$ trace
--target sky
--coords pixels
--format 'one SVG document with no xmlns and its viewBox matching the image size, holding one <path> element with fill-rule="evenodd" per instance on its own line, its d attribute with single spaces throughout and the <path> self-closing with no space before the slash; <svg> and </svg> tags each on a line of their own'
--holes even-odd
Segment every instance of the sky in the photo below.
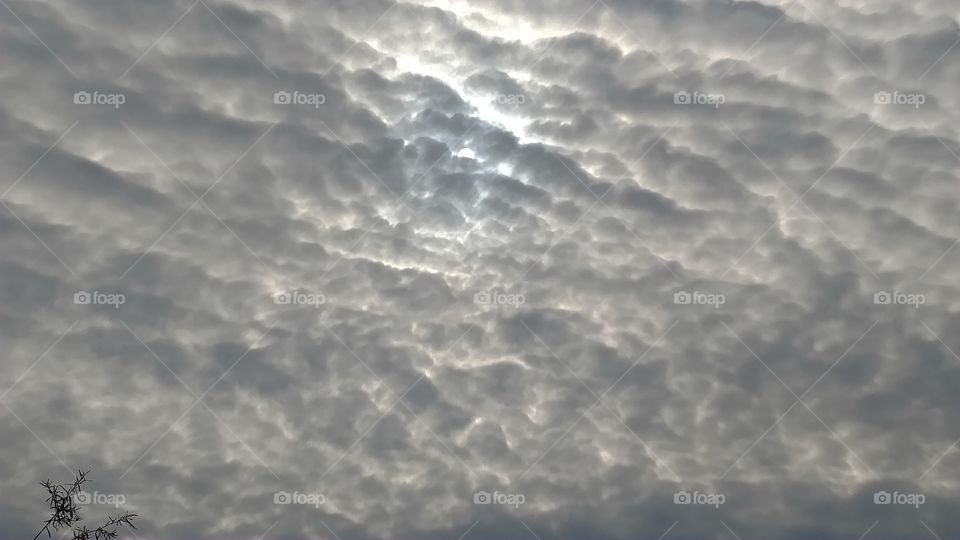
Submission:
<svg viewBox="0 0 960 540">
<path fill-rule="evenodd" d="M 123 510 L 139 514 L 123 539 L 404 540 L 859 540 L 960 538 L 955 506 L 960 486 L 960 213 L 960 30 L 956 0 L 275 0 L 0 0 L 0 539 L 33 538 L 47 516 L 41 480 L 68 482 L 77 470 L 93 469 L 79 501 L 88 527 Z"/>
</svg>

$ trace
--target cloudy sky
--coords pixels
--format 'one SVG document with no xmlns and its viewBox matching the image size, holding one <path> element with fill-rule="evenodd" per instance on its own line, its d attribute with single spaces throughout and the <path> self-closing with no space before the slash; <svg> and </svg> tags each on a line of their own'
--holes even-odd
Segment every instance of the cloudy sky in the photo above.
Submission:
<svg viewBox="0 0 960 540">
<path fill-rule="evenodd" d="M 123 539 L 679 540 L 960 538 L 955 506 L 960 489 L 960 245 L 960 30 L 956 0 L 274 0 L 0 0 L 0 539 L 33 538 L 46 516 L 41 480 L 69 481 L 77 469 L 93 469 L 83 504 L 88 525 L 123 508 L 141 515 Z"/>
</svg>

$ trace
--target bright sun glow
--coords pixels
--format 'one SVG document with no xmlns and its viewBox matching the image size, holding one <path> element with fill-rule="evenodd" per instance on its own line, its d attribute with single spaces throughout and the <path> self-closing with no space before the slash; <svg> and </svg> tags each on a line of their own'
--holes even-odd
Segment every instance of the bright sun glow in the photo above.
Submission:
<svg viewBox="0 0 960 540">
<path fill-rule="evenodd" d="M 521 142 L 533 142 L 525 136 L 527 120 L 518 114 L 507 114 L 496 108 L 495 103 L 495 96 L 491 94 L 480 94 L 470 91 L 464 86 L 461 75 L 457 74 L 455 68 L 432 63 L 426 63 L 416 56 L 408 54 L 396 54 L 398 72 L 407 72 L 436 78 L 458 93 L 462 99 L 470 104 L 476 111 L 479 118 L 489 123 L 499 125 L 519 138 Z"/>
</svg>

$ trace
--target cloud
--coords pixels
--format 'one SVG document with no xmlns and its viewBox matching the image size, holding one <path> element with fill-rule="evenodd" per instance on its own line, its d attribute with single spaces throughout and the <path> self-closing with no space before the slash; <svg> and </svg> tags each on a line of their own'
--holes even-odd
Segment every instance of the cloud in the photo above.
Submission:
<svg viewBox="0 0 960 540">
<path fill-rule="evenodd" d="M 38 481 L 93 467 L 91 490 L 123 494 L 144 538 L 730 538 L 888 538 L 960 534 L 948 507 L 956 495 L 957 354 L 957 189 L 956 81 L 960 36 L 951 3 L 716 2 L 711 0 L 514 2 L 246 1 L 82 2 L 9 0 L 0 12 L 3 91 L 0 103 L 0 336 L 7 352 L 0 366 L 0 528 L 13 538 L 33 535 L 45 516 Z M 96 504 L 83 513 L 92 522 L 116 509 Z M 918 494 L 923 505 L 899 504 Z"/>
</svg>

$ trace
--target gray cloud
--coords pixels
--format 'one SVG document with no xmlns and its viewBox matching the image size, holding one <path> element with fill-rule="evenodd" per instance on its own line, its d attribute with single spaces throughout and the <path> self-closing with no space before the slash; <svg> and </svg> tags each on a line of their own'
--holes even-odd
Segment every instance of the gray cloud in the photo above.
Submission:
<svg viewBox="0 0 960 540">
<path fill-rule="evenodd" d="M 951 2 L 722 2 L 713 0 L 512 2 L 248 1 L 79 2 L 7 0 L 0 10 L 3 88 L 0 109 L 0 332 L 6 351 L 0 374 L 0 529 L 11 538 L 32 537 L 44 517 L 40 480 L 68 478 L 77 468 L 94 468 L 91 492 L 124 495 L 127 509 L 139 513 L 137 538 L 403 538 L 891 538 L 959 535 L 948 506 L 956 499 L 957 351 L 957 183 L 956 83 L 960 69 L 960 34 Z M 874 504 L 879 493 L 924 495 L 923 505 Z M 675 504 L 679 492 L 722 497 L 722 505 Z M 83 513 L 91 522 L 116 509 L 94 504 Z"/>
</svg>

